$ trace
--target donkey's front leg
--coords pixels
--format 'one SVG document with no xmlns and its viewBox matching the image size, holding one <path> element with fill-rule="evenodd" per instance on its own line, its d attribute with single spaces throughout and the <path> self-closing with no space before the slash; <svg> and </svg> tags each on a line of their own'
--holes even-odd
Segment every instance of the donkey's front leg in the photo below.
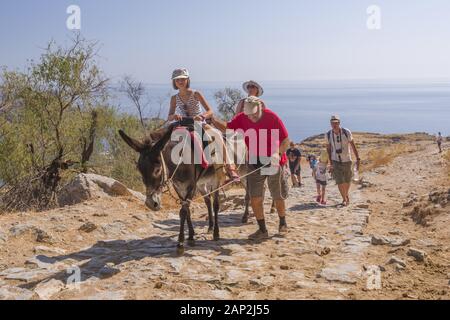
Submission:
<svg viewBox="0 0 450 320">
<path fill-rule="evenodd" d="M 191 212 L 189 206 L 187 209 L 187 222 L 189 234 L 188 240 L 188 244 L 191 246 L 195 246 L 195 240 L 194 238 L 195 234 L 191 218 Z"/>
<path fill-rule="evenodd" d="M 178 240 L 177 250 L 178 254 L 183 254 L 184 252 L 184 239 L 185 241 L 184 228 L 185 224 L 188 213 L 188 207 L 185 205 L 183 205 L 179 212 L 180 218 L 180 228 Z"/>
<path fill-rule="evenodd" d="M 204 197 L 204 201 L 207 207 L 208 213 L 208 221 L 209 225 L 208 229 L 208 233 L 212 233 L 213 231 L 214 222 L 213 219 L 213 207 L 210 194 L 209 196 Z"/>
</svg>

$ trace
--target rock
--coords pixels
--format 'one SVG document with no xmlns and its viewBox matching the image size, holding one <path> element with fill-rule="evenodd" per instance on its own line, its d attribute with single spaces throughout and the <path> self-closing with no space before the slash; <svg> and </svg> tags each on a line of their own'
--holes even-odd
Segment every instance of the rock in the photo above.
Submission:
<svg viewBox="0 0 450 320">
<path fill-rule="evenodd" d="M 101 212 L 99 213 L 94 213 L 93 216 L 96 217 L 107 217 L 108 215 L 107 213 Z"/>
<path fill-rule="evenodd" d="M 167 260 L 176 273 L 180 273 L 180 272 L 184 265 L 184 258 L 169 258 L 171 259 L 167 259 Z"/>
<path fill-rule="evenodd" d="M 4 243 L 8 241 L 8 235 L 4 232 L 0 230 L 0 243 Z"/>
<path fill-rule="evenodd" d="M 29 232 L 33 234 L 35 236 L 35 240 L 38 242 L 44 242 L 51 243 L 53 242 L 52 237 L 51 235 L 44 230 L 41 229 L 35 226 L 27 224 L 17 224 L 13 226 L 9 230 L 12 236 L 17 237 Z"/>
<path fill-rule="evenodd" d="M 114 268 L 114 265 L 110 263 L 109 263 L 103 267 L 99 270 L 99 274 L 102 279 L 111 277 L 118 273 L 120 273 L 120 269 Z"/>
<path fill-rule="evenodd" d="M 358 203 L 357 208 L 364 209 L 368 209 L 369 207 L 369 205 L 367 204 L 359 204 Z"/>
<path fill-rule="evenodd" d="M 250 284 L 260 286 L 267 287 L 272 285 L 274 281 L 274 277 L 270 276 L 263 276 L 260 278 L 251 279 L 249 282 Z"/>
<path fill-rule="evenodd" d="M 0 300 L 31 300 L 34 294 L 32 291 L 25 289 L 17 287 L 9 286 L 1 286 L 0 289 Z"/>
<path fill-rule="evenodd" d="M 145 196 L 135 191 L 129 189 L 121 183 L 111 178 L 93 174 L 82 174 L 84 173 L 78 175 L 69 183 L 63 187 L 58 196 L 58 200 L 61 206 L 71 205 L 89 200 L 103 197 L 118 196 L 124 196 L 133 197 L 141 201 L 145 201 Z"/>
<path fill-rule="evenodd" d="M 374 245 L 389 245 L 395 247 L 404 246 L 410 243 L 410 239 L 394 238 L 390 238 L 383 236 L 377 236 L 373 235 L 371 238 L 371 244 Z"/>
<path fill-rule="evenodd" d="M 393 247 L 397 247 L 404 246 L 410 243 L 410 239 L 403 239 L 400 238 L 396 239 L 391 239 L 390 241 L 390 245 Z"/>
<path fill-rule="evenodd" d="M 51 235 L 45 231 L 41 229 L 36 229 L 36 240 L 37 242 L 48 243 L 53 243 L 53 239 Z"/>
<path fill-rule="evenodd" d="M 97 227 L 94 223 L 90 222 L 87 222 L 80 226 L 79 230 L 84 232 L 88 233 L 92 232 L 97 229 Z"/>
<path fill-rule="evenodd" d="M 406 267 L 400 264 L 396 263 L 395 266 L 395 270 L 399 272 L 404 270 L 405 268 Z"/>
<path fill-rule="evenodd" d="M 394 256 L 392 256 L 388 262 L 388 264 L 392 264 L 394 263 L 403 267 L 406 267 L 406 262 L 405 262 L 402 260 Z"/>
<path fill-rule="evenodd" d="M 335 281 L 344 283 L 355 284 L 360 276 L 360 272 L 359 268 L 356 264 L 352 264 L 344 264 L 333 266 L 335 267 L 330 267 L 322 269 L 318 276 L 322 277 L 329 281 Z"/>
<path fill-rule="evenodd" d="M 404 203 L 403 202 L 403 206 L 402 204 L 403 208 L 411 207 L 412 206 L 417 202 L 417 198 L 412 198 L 414 199 L 411 199 L 408 201 Z"/>
<path fill-rule="evenodd" d="M 63 282 L 55 279 L 50 279 L 50 280 L 43 282 L 39 283 L 36 287 L 34 291 L 38 296 L 39 298 L 43 300 L 47 300 L 51 298 L 54 295 L 58 293 L 63 290 L 65 286 Z"/>
<path fill-rule="evenodd" d="M 224 282 L 225 284 L 232 285 L 241 283 L 247 279 L 248 277 L 245 273 L 239 270 L 231 270 L 226 273 L 226 278 Z"/>
<path fill-rule="evenodd" d="M 60 248 L 43 246 L 37 246 L 33 248 L 33 252 L 36 254 L 54 254 L 61 255 L 66 253 L 66 250 Z"/>
<path fill-rule="evenodd" d="M 107 224 L 103 224 L 101 227 L 104 233 L 111 236 L 119 236 L 125 233 L 126 229 L 126 225 L 121 221 L 115 221 L 115 222 Z"/>
<path fill-rule="evenodd" d="M 426 252 L 423 251 L 418 249 L 413 248 L 409 248 L 409 249 L 406 255 L 414 257 L 416 261 L 423 262 L 426 258 L 427 256 Z"/>
<path fill-rule="evenodd" d="M 50 270 L 40 269 L 36 269 L 16 268 L 12 268 L 2 271 L 0 274 L 2 277 L 3 275 L 6 280 L 16 280 L 28 282 L 42 276 L 48 276 L 51 272 L 48 271 Z"/>
<path fill-rule="evenodd" d="M 328 247 L 324 247 L 324 248 L 319 249 L 315 251 L 316 254 L 320 256 L 324 256 L 329 254 L 331 251 L 332 250 Z"/>
<path fill-rule="evenodd" d="M 9 229 L 9 230 L 12 236 L 16 237 L 20 236 L 25 233 L 32 231 L 33 231 L 37 228 L 36 227 L 28 224 L 17 224 L 13 226 Z"/>
<path fill-rule="evenodd" d="M 68 231 L 68 228 L 64 226 L 60 225 L 56 226 L 55 226 L 52 230 L 56 232 L 60 233 Z"/>
<path fill-rule="evenodd" d="M 371 238 L 371 244 L 374 245 L 386 245 L 390 243 L 390 240 L 388 238 L 381 236 L 377 236 L 373 235 Z"/>
</svg>

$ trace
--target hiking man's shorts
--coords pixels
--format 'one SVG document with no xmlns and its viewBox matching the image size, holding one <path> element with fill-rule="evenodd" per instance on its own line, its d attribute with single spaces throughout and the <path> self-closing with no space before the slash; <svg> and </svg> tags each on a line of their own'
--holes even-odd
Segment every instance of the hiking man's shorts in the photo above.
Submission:
<svg viewBox="0 0 450 320">
<path fill-rule="evenodd" d="M 352 177 L 353 176 L 352 169 L 352 162 L 343 162 L 333 161 L 333 175 L 337 185 L 351 183 Z"/>
<path fill-rule="evenodd" d="M 269 190 L 271 195 L 274 200 L 280 200 L 288 198 L 289 187 L 288 180 L 286 174 L 285 175 L 286 168 L 279 168 L 277 173 L 273 175 L 261 175 L 260 171 L 257 171 L 248 176 L 248 180 L 249 192 L 251 198 L 260 197 L 264 197 L 265 187 L 264 189 L 265 182 L 267 179 Z M 253 165 L 250 169 L 254 170 Z"/>
</svg>

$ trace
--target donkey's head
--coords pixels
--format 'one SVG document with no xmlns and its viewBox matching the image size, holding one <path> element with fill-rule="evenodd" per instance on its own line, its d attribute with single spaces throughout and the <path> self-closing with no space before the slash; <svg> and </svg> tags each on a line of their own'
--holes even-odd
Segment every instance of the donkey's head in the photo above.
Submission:
<svg viewBox="0 0 450 320">
<path fill-rule="evenodd" d="M 145 203 L 148 208 L 154 211 L 159 211 L 161 208 L 161 197 L 164 180 L 164 175 L 163 160 L 161 157 L 161 152 L 170 137 L 170 133 L 167 132 L 158 140 L 153 136 L 144 142 L 141 142 L 128 136 L 124 131 L 120 130 L 118 131 L 123 140 L 133 149 L 140 154 L 137 167 L 142 177 L 146 190 L 146 201 Z"/>
</svg>

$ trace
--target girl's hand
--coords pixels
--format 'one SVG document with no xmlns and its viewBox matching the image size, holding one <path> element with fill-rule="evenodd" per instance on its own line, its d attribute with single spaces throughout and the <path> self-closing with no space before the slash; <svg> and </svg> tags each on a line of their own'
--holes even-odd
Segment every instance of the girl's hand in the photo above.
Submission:
<svg viewBox="0 0 450 320">
<path fill-rule="evenodd" d="M 202 115 L 198 115 L 200 116 L 195 116 L 194 119 L 194 121 L 202 121 L 206 118 Z"/>
<path fill-rule="evenodd" d="M 175 114 L 171 116 L 172 118 L 172 120 L 177 121 L 181 121 L 183 118 L 181 115 Z"/>
</svg>

